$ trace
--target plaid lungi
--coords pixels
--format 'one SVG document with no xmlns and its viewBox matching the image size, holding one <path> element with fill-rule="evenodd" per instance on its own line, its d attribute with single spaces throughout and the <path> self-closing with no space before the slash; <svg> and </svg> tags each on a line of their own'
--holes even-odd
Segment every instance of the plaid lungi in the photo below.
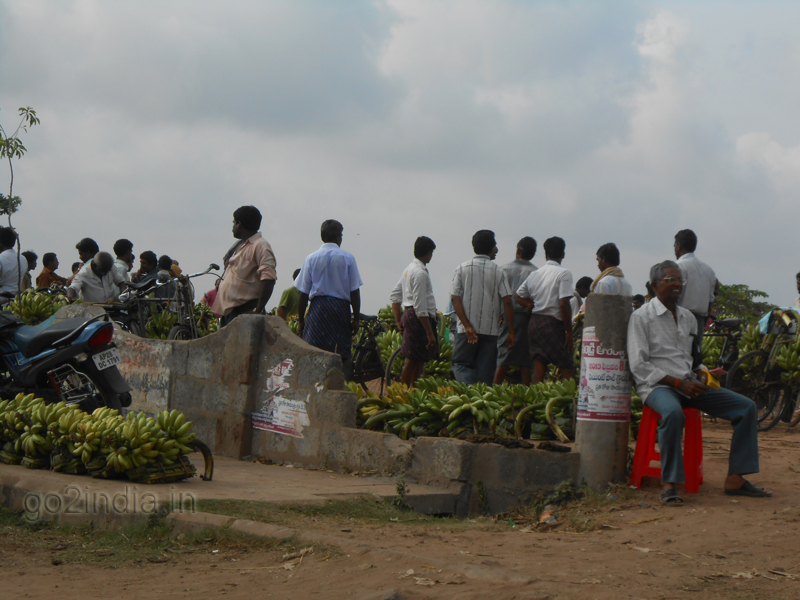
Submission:
<svg viewBox="0 0 800 600">
<path fill-rule="evenodd" d="M 419 362 L 424 362 L 438 358 L 439 352 L 437 329 L 435 320 L 429 317 L 421 317 L 429 319 L 429 322 L 436 338 L 436 344 L 432 347 L 427 349 L 428 338 L 420 317 L 417 317 L 413 308 L 409 306 L 404 311 L 400 323 L 403 328 L 403 336 L 400 355 L 411 360 Z"/>
<path fill-rule="evenodd" d="M 535 314 L 531 314 L 528 332 L 531 358 L 539 360 L 547 364 L 552 364 L 561 369 L 574 369 L 573 348 L 566 349 L 566 330 L 562 321 L 552 316 Z"/>
<path fill-rule="evenodd" d="M 308 313 L 306 317 L 303 332 L 303 340 L 316 347 L 331 352 L 339 353 L 344 361 L 350 358 L 352 351 L 352 332 L 350 302 L 345 300 L 328 296 L 315 296 L 311 301 Z"/>
</svg>

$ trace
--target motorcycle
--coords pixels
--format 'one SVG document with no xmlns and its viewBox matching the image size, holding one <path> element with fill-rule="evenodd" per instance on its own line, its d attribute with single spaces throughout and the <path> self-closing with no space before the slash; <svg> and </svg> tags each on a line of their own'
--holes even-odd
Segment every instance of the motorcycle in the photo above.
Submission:
<svg viewBox="0 0 800 600">
<path fill-rule="evenodd" d="M 69 318 L 56 323 L 54 316 L 37 326 L 28 326 L 13 314 L 3 311 L 0 315 L 0 396 L 8 398 L 20 393 L 34 393 L 48 402 L 63 401 L 67 404 L 79 404 L 80 408 L 89 413 L 102 406 L 118 409 L 131 405 L 131 389 L 115 365 L 121 363 L 121 356 L 113 341 L 114 327 L 108 315 L 104 314 L 93 318 Z"/>
</svg>

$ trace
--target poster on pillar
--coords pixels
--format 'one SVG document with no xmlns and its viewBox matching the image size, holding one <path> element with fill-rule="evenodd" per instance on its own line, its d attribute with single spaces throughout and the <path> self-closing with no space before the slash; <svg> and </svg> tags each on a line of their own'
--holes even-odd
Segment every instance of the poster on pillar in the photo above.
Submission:
<svg viewBox="0 0 800 600">
<path fill-rule="evenodd" d="M 577 420 L 595 421 L 626 422 L 630 420 L 631 389 L 631 376 L 628 366 L 626 353 L 605 349 L 596 336 L 595 329 L 592 325 L 583 329 Z"/>
<path fill-rule="evenodd" d="M 270 370 L 262 397 L 261 409 L 250 414 L 253 428 L 265 431 L 302 438 L 304 428 L 310 425 L 307 410 L 307 400 L 288 398 L 284 396 L 290 386 L 287 380 L 291 375 L 294 364 L 289 357 Z"/>
</svg>

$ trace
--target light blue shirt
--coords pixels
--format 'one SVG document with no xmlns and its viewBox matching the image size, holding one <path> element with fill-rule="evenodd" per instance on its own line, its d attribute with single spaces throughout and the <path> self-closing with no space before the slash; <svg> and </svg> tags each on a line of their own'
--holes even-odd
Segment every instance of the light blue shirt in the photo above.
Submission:
<svg viewBox="0 0 800 600">
<path fill-rule="evenodd" d="M 363 285 L 355 259 L 349 252 L 342 250 L 336 243 L 324 243 L 317 251 L 309 255 L 305 260 L 300 273 L 294 282 L 294 286 L 311 298 L 318 296 L 330 296 L 350 302 L 350 293 Z"/>
</svg>

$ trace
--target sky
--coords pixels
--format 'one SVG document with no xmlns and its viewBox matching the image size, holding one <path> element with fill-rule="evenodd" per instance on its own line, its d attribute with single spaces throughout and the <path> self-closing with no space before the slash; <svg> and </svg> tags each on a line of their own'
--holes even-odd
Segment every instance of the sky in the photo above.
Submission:
<svg viewBox="0 0 800 600">
<path fill-rule="evenodd" d="M 21 136 L 29 152 L 15 163 L 14 193 L 24 202 L 13 220 L 25 249 L 58 253 L 63 274 L 77 258 L 76 243 L 88 235 L 109 251 L 117 238 L 132 239 L 136 255 L 148 249 L 178 259 L 184 271 L 195 272 L 220 259 L 232 242 L 232 212 L 249 203 L 263 212 L 262 232 L 277 254 L 278 281 L 272 307 L 307 254 L 318 248 L 320 222 L 331 217 L 344 223 L 344 248 L 355 255 L 363 280 L 362 311 L 373 314 L 383 305 L 412 256 L 415 237 L 426 234 L 438 244 L 430 269 L 439 308 L 446 306 L 453 269 L 473 256 L 470 237 L 481 228 L 496 232 L 499 264 L 513 260 L 517 240 L 529 234 L 541 244 L 533 264 L 544 264 L 542 242 L 553 235 L 567 240 L 565 265 L 577 278 L 597 275 L 596 248 L 609 241 L 620 247 L 622 269 L 637 293 L 643 293 L 650 266 L 671 257 L 675 232 L 688 227 L 698 234 L 697 256 L 712 266 L 722 284 L 742 283 L 768 293 L 771 302 L 785 306 L 796 299 L 794 275 L 800 268 L 797 210 L 800 187 L 800 30 L 800 2 L 548 2 L 448 0 L 337 1 L 0 0 L 0 122 L 7 131 L 17 127 L 17 107 L 32 106 L 42 122 Z M 8 194 L 9 170 L 0 164 L 0 190 Z M 208 276 L 197 288 L 211 288 Z"/>
</svg>

